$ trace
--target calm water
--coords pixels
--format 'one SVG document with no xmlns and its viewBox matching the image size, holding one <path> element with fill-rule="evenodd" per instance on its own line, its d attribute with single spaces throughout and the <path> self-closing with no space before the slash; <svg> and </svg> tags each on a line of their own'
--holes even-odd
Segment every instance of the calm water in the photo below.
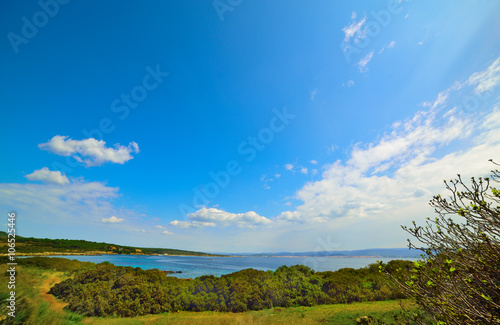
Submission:
<svg viewBox="0 0 500 325">
<path fill-rule="evenodd" d="M 108 261 L 118 266 L 126 266 L 139 267 L 143 269 L 151 269 L 156 268 L 160 270 L 182 271 L 182 273 L 173 275 L 180 278 L 193 278 L 204 275 L 213 275 L 218 276 L 249 268 L 260 270 L 274 270 L 283 265 L 291 266 L 298 264 L 306 265 L 317 271 L 334 271 L 339 269 L 348 267 L 353 268 L 362 268 L 379 260 L 385 262 L 396 258 L 344 257 L 257 257 L 253 256 L 237 257 L 210 257 L 188 256 L 149 256 L 127 255 L 102 255 L 100 256 L 60 256 L 66 258 L 97 263 Z M 417 260 L 412 258 L 397 258 L 407 260 Z"/>
</svg>

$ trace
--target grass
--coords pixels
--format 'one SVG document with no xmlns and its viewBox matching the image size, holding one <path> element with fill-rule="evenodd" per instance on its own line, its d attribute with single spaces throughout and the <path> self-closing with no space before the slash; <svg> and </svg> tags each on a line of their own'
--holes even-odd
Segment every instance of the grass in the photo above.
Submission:
<svg viewBox="0 0 500 325">
<path fill-rule="evenodd" d="M 6 310 L 3 306 L 4 313 L 0 316 L 0 324 L 54 325 L 79 324 L 119 325 L 152 324 L 190 324 L 285 324 L 289 325 L 298 324 L 357 324 L 356 319 L 363 316 L 371 316 L 382 324 L 395 324 L 393 317 L 401 312 L 400 301 L 371 302 L 348 304 L 325 305 L 309 307 L 276 308 L 258 311 L 252 311 L 241 313 L 201 312 L 182 312 L 143 316 L 128 318 L 108 317 L 104 318 L 92 317 L 86 317 L 63 310 L 65 304 L 47 293 L 50 287 L 56 283 L 68 278 L 68 274 L 25 266 L 17 266 L 16 283 L 16 319 L 6 318 Z M 0 298 L 5 302 L 9 295 L 7 286 L 6 265 L 1 265 L 0 270 L 4 285 L 0 286 Z"/>
<path fill-rule="evenodd" d="M 48 287 L 52 285 L 57 281 L 67 278 L 67 275 L 61 272 L 56 272 L 44 270 L 32 267 L 20 266 L 16 266 L 16 286 L 14 290 L 16 294 L 16 317 L 14 318 L 7 316 L 7 310 L 3 304 L 0 319 L 0 324 L 16 324 L 37 325 L 41 324 L 48 325 L 74 324 L 82 320 L 82 316 L 67 312 L 62 310 L 62 302 L 55 300 L 53 296 L 47 294 Z M 0 269 L 1 275 L 0 298 L 4 304 L 6 300 L 10 295 L 9 292 L 13 290 L 7 288 L 8 279 L 7 266 L 1 264 Z"/>
<path fill-rule="evenodd" d="M 84 324 L 114 325 L 123 324 L 127 325 L 146 324 L 172 324 L 177 325 L 200 324 L 274 324 L 357 324 L 356 319 L 365 316 L 371 316 L 385 324 L 395 324 L 392 318 L 400 312 L 400 306 L 399 301 L 384 301 L 382 302 L 375 302 L 357 303 L 346 305 L 342 304 L 334 305 L 326 305 L 310 307 L 278 308 L 240 313 L 198 312 L 182 312 L 166 314 L 136 317 L 131 319 L 119 318 L 85 318 Z"/>
</svg>

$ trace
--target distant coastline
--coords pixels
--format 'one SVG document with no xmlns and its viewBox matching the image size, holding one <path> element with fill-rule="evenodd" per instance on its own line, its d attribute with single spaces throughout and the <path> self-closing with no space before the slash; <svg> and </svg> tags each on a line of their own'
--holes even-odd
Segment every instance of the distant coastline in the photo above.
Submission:
<svg viewBox="0 0 500 325">
<path fill-rule="evenodd" d="M 216 257 L 244 257 L 248 256 L 265 257 L 304 258 L 333 257 L 370 258 L 419 258 L 421 252 L 417 250 L 410 250 L 407 248 L 374 248 L 355 250 L 317 251 L 285 252 L 239 253 L 230 252 L 226 253 L 209 253 L 167 248 L 155 248 L 126 246 L 101 242 L 94 242 L 83 240 L 55 239 L 26 237 L 16 236 L 16 256 L 84 256 L 103 255 L 107 254 L 112 255 L 162 256 L 193 256 Z M 7 241 L 7 233 L 0 231 L 0 243 Z M 7 256 L 7 253 L 0 253 L 0 256 Z"/>
<path fill-rule="evenodd" d="M 264 257 L 270 257 L 291 258 L 409 258 L 406 256 L 395 256 L 373 255 L 327 255 L 323 256 L 315 255 L 257 255 L 255 256 Z"/>
<path fill-rule="evenodd" d="M 418 257 L 398 256 L 368 255 L 328 255 L 324 256 L 312 255 L 176 255 L 146 254 L 142 253 L 122 254 L 102 251 L 104 252 L 51 252 L 29 253 L 17 253 L 17 257 L 29 257 L 44 256 L 48 257 L 67 256 L 97 256 L 110 255 L 121 256 L 119 255 L 128 256 L 157 256 L 174 257 L 178 256 L 187 257 L 226 257 L 237 258 L 252 257 L 275 258 L 396 258 L 416 258 Z M 9 255 L 5 253 L 0 253 L 0 257 L 7 256 Z"/>
</svg>

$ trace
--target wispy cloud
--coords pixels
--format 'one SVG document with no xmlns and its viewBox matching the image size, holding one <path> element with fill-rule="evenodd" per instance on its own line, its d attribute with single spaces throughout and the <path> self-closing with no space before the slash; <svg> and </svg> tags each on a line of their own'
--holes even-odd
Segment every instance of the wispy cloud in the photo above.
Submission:
<svg viewBox="0 0 500 325">
<path fill-rule="evenodd" d="M 39 144 L 39 148 L 63 156 L 70 156 L 87 166 L 99 166 L 107 162 L 122 164 L 129 160 L 133 159 L 132 153 L 139 153 L 139 146 L 134 142 L 130 142 L 128 146 L 123 146 L 118 144 L 114 144 L 114 148 L 106 147 L 106 142 L 102 140 L 97 140 L 93 138 L 90 138 L 82 140 L 74 140 L 66 136 L 57 135 L 45 143 Z"/>
<path fill-rule="evenodd" d="M 41 168 L 43 169 L 36 170 L 32 173 L 24 176 L 29 180 L 34 181 L 41 181 L 45 183 L 50 183 L 63 185 L 69 183 L 69 179 L 63 174 L 62 175 L 60 171 L 51 171 L 46 167 Z"/>
<path fill-rule="evenodd" d="M 446 91 L 440 92 L 437 97 L 433 102 L 424 102 L 423 105 L 425 107 L 429 107 L 433 110 L 445 104 L 447 100 L 449 95 L 449 91 L 447 89 Z"/>
<path fill-rule="evenodd" d="M 489 159 L 500 160 L 500 105 L 489 102 L 492 108 L 485 112 L 476 111 L 473 116 L 457 111 L 457 107 L 452 104 L 454 100 L 463 97 L 464 85 L 468 85 L 471 92 L 489 91 L 499 83 L 498 76 L 499 59 L 485 70 L 474 74 L 464 84 L 456 83 L 446 90 L 439 93 L 434 101 L 423 103 L 428 110 L 418 112 L 410 119 L 393 123 L 390 132 L 372 143 L 355 145 L 345 161 L 337 161 L 325 167 L 321 180 L 307 183 L 296 194 L 295 198 L 304 202 L 294 210 L 282 212 L 276 219 L 285 222 L 296 222 L 312 224 L 323 224 L 334 220 L 337 227 L 352 225 L 362 221 L 373 228 L 404 223 L 413 218 L 423 218 L 432 212 L 426 203 L 433 195 L 442 192 L 442 179 L 451 179 L 458 173 L 469 176 L 487 176 L 487 172 L 492 168 Z"/>
<path fill-rule="evenodd" d="M 359 61 L 357 65 L 360 72 L 364 72 L 368 71 L 368 67 L 367 66 L 373 57 L 374 52 L 372 51 L 369 53 Z"/>
<path fill-rule="evenodd" d="M 24 220 L 48 222 L 48 224 L 57 223 L 63 223 L 71 227 L 76 223 L 81 223 L 86 224 L 94 222 L 101 222 L 109 216 L 116 215 L 117 211 L 112 204 L 112 200 L 118 196 L 118 188 L 113 187 L 109 187 L 100 182 L 86 182 L 77 180 L 63 186 L 59 184 L 30 184 L 0 183 L 0 206 L 13 206 L 26 216 Z"/>
<path fill-rule="evenodd" d="M 380 54 L 384 52 L 386 49 L 390 49 L 394 47 L 396 44 L 396 42 L 394 41 L 392 41 L 383 47 L 381 49 L 378 53 Z"/>
<path fill-rule="evenodd" d="M 352 80 L 348 80 L 348 81 L 342 84 L 342 86 L 349 88 L 353 87 L 355 84 L 356 83 Z"/>
<path fill-rule="evenodd" d="M 349 25 L 344 27 L 342 30 L 345 34 L 344 42 L 349 43 L 351 39 L 351 38 L 355 41 L 353 42 L 358 42 L 363 39 L 366 38 L 367 33 L 366 32 L 366 28 L 365 24 L 366 22 L 366 17 L 358 21 L 355 20 L 357 15 L 354 12 L 352 16 L 352 21 Z"/>
<path fill-rule="evenodd" d="M 475 91 L 477 94 L 481 94 L 490 90 L 497 86 L 500 82 L 500 56 L 486 70 L 479 72 L 475 73 L 471 75 L 467 82 L 470 85 L 475 85 Z"/>
<path fill-rule="evenodd" d="M 313 100 L 314 100 L 317 94 L 318 94 L 318 91 L 319 90 L 315 89 L 311 92 L 310 99 Z"/>
<path fill-rule="evenodd" d="M 357 219 L 381 217 L 397 220 L 405 215 L 405 209 L 413 208 L 412 214 L 426 215 L 426 202 L 434 194 L 440 192 L 443 178 L 450 179 L 457 173 L 474 176 L 482 175 L 492 167 L 488 165 L 488 158 L 500 158 L 496 153 L 500 152 L 500 136 L 492 137 L 493 131 L 498 133 L 498 128 L 483 129 L 488 133 L 488 143 L 481 142 L 467 150 L 450 153 L 439 159 L 431 155 L 438 149 L 454 141 L 472 136 L 472 125 L 477 127 L 486 125 L 485 121 L 498 121 L 500 127 L 500 113 L 498 109 L 486 117 L 480 124 L 469 120 L 459 120 L 452 117 L 444 126 L 438 126 L 434 116 L 429 116 L 415 123 L 409 122 L 404 125 L 410 130 L 395 133 L 365 148 L 356 147 L 345 164 L 339 161 L 328 166 L 322 176 L 320 181 L 309 183 L 297 192 L 297 198 L 305 202 L 294 211 L 286 211 L 279 215 L 279 219 L 291 221 L 312 222 L 323 222 L 339 218 L 353 218 Z M 471 139 L 476 139 L 486 138 L 482 133 Z"/>
</svg>

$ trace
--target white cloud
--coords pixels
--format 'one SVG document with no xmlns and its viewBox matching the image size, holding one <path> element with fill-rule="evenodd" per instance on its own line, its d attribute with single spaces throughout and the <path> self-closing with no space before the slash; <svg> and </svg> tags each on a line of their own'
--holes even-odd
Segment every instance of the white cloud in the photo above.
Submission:
<svg viewBox="0 0 500 325">
<path fill-rule="evenodd" d="M 311 92 L 310 99 L 313 100 L 314 100 L 317 94 L 318 94 L 318 91 L 319 90 L 315 89 Z"/>
<path fill-rule="evenodd" d="M 310 163 L 316 165 L 317 163 L 317 161 L 315 160 L 311 160 Z"/>
<path fill-rule="evenodd" d="M 342 30 L 345 34 L 344 42 L 349 43 L 351 38 L 353 38 L 355 42 L 358 42 L 363 39 L 367 37 L 365 22 L 366 24 L 366 17 L 365 17 L 359 21 L 356 21 L 356 15 L 354 12 L 352 16 L 352 20 L 351 24 L 343 28 Z"/>
<path fill-rule="evenodd" d="M 348 80 L 347 82 L 342 84 L 343 87 L 351 88 L 352 87 L 356 84 L 355 83 L 353 80 Z"/>
<path fill-rule="evenodd" d="M 383 225 L 386 221 L 407 223 L 409 218 L 427 217 L 430 212 L 426 203 L 433 195 L 442 192 L 442 179 L 451 179 L 458 173 L 469 176 L 482 176 L 494 166 L 487 162 L 489 158 L 500 159 L 500 135 L 495 138 L 487 137 L 491 143 L 484 143 L 479 136 L 473 138 L 478 144 L 468 149 L 450 153 L 440 158 L 432 157 L 438 147 L 461 138 L 461 134 L 456 132 L 457 128 L 464 127 L 466 122 L 461 121 L 456 129 L 453 124 L 447 124 L 443 127 L 431 126 L 416 126 L 407 134 L 400 133 L 389 139 L 384 139 L 370 146 L 366 149 L 356 148 L 347 163 L 337 162 L 328 166 L 319 181 L 308 183 L 297 192 L 296 198 L 304 202 L 294 211 L 285 211 L 277 218 L 281 220 L 315 223 L 338 219 L 342 219 L 347 222 L 363 222 Z M 434 141 L 430 141 L 430 136 L 416 142 L 411 141 L 412 137 L 424 135 L 420 132 L 429 132 L 438 138 Z M 485 118 L 485 122 L 493 120 L 500 122 L 500 109 Z M 377 169 L 384 171 L 388 166 L 394 169 L 379 176 Z M 494 127 L 494 133 L 499 134 L 499 129 Z M 465 133 L 471 135 L 466 128 Z"/>
<path fill-rule="evenodd" d="M 164 231 L 161 233 L 168 235 L 174 235 L 174 233 L 168 231 Z"/>
<path fill-rule="evenodd" d="M 115 217 L 116 216 L 112 216 L 109 218 L 103 218 L 101 221 L 101 222 L 106 223 L 119 223 L 124 221 L 124 219 Z"/>
<path fill-rule="evenodd" d="M 74 140 L 65 136 L 56 135 L 46 143 L 39 144 L 39 148 L 63 156 L 70 156 L 87 166 L 99 166 L 107 162 L 122 164 L 129 160 L 133 159 L 132 153 L 139 153 L 139 146 L 134 142 L 130 142 L 128 146 L 123 146 L 118 144 L 114 144 L 114 148 L 106 147 L 106 142 L 102 140 L 99 141 L 93 138 L 90 138 L 82 140 Z"/>
<path fill-rule="evenodd" d="M 172 226 L 179 228 L 186 228 L 197 227 L 201 227 L 202 225 L 197 224 L 193 224 L 189 222 L 185 221 L 181 221 L 175 220 L 169 223 Z M 204 225 L 207 226 L 215 227 L 215 224 L 210 224 L 212 225 Z"/>
<path fill-rule="evenodd" d="M 157 225 L 158 221 L 151 224 L 147 215 L 129 209 L 121 204 L 117 206 L 117 200 L 120 196 L 118 187 L 111 187 L 101 182 L 86 182 L 81 178 L 74 178 L 71 182 L 63 186 L 52 183 L 39 184 L 33 183 L 0 183 L 0 210 L 9 211 L 14 210 L 18 216 L 16 220 L 16 226 L 23 236 L 54 238 L 65 238 L 84 239 L 94 241 L 102 241 L 103 237 L 110 243 L 126 242 L 130 245 L 137 246 L 145 245 L 153 246 L 157 245 L 159 240 L 167 238 L 159 231 L 149 231 L 145 232 L 140 228 Z M 129 235 L 137 229 L 141 231 L 133 236 Z M 113 226 L 113 231 L 109 232 L 109 226 Z M 188 248 L 193 250 L 198 248 L 194 246 Z M 112 221 L 122 221 L 117 223 L 108 223 Z M 189 244 L 186 240 L 186 250 Z M 95 227 L 99 224 L 103 227 Z"/>
<path fill-rule="evenodd" d="M 59 171 L 51 171 L 46 167 L 41 168 L 43 169 L 36 170 L 32 173 L 24 176 L 29 180 L 34 181 L 42 181 L 45 183 L 50 183 L 64 185 L 64 184 L 68 184 L 69 182 L 68 178 Z"/>
<path fill-rule="evenodd" d="M 275 178 L 277 179 L 281 177 L 281 174 L 277 173 L 279 174 L 275 174 Z"/>
<path fill-rule="evenodd" d="M 449 90 L 445 90 L 447 91 L 440 92 L 434 102 L 424 102 L 423 105 L 425 107 L 429 107 L 432 109 L 434 109 L 445 104 L 449 96 Z"/>
<path fill-rule="evenodd" d="M 407 224 L 409 220 L 423 218 L 432 213 L 427 204 L 432 195 L 443 192 L 442 180 L 454 178 L 457 173 L 469 176 L 487 176 L 488 171 L 493 167 L 488 159 L 500 160 L 500 106 L 495 106 L 488 111 L 482 112 L 477 110 L 469 115 L 449 103 L 469 97 L 465 93 L 464 84 L 456 83 L 448 89 L 439 93 L 435 101 L 423 103 L 429 110 L 418 112 L 409 120 L 393 122 L 391 131 L 372 143 L 355 145 L 346 161 L 338 161 L 326 166 L 320 181 L 306 183 L 296 194 L 295 198 L 304 202 L 293 211 L 285 211 L 276 218 L 280 221 L 323 224 L 327 221 L 334 222 L 336 229 L 347 227 L 354 229 L 355 225 L 371 225 L 366 228 L 379 229 L 380 233 L 388 234 L 385 229 L 388 225 Z M 473 74 L 466 83 L 477 92 L 490 90 L 500 81 L 496 79 L 500 58 L 482 72 Z M 489 105 L 485 98 L 481 105 Z"/>
<path fill-rule="evenodd" d="M 404 123 L 397 128 L 390 134 L 383 137 L 377 142 L 364 147 L 357 145 L 352 152 L 347 164 L 356 168 L 362 172 L 366 172 L 369 168 L 380 167 L 382 163 L 397 164 L 405 161 L 409 159 L 421 159 L 425 158 L 437 148 L 448 144 L 455 139 L 468 137 L 472 130 L 472 125 L 466 120 L 458 119 L 451 115 L 443 125 L 438 125 L 436 114 L 422 111 L 417 113 L 414 118 Z"/>
<path fill-rule="evenodd" d="M 261 225 L 266 225 L 271 223 L 270 220 L 252 211 L 244 213 L 240 213 L 236 214 L 213 208 L 202 208 L 197 211 L 188 215 L 189 221 L 181 221 L 175 220 L 169 223 L 171 225 L 180 228 L 216 227 L 236 226 L 241 227 L 253 227 Z"/>
<path fill-rule="evenodd" d="M 292 211 L 284 211 L 286 212 L 282 212 L 278 217 L 279 220 L 294 221 L 302 221 L 300 214 L 298 211 L 290 212 Z M 289 203 L 288 201 L 287 203 Z"/>
<path fill-rule="evenodd" d="M 383 47 L 382 48 L 378 53 L 380 54 L 386 50 L 387 49 L 393 48 L 396 44 L 396 42 L 395 41 L 391 41 L 391 42 Z"/>
<path fill-rule="evenodd" d="M 327 148 L 327 152 L 328 154 L 332 154 L 338 149 L 340 148 L 336 145 L 331 145 L 331 146 Z"/>
<path fill-rule="evenodd" d="M 361 72 L 365 72 L 368 71 L 367 65 L 371 60 L 373 56 L 374 52 L 372 51 L 368 54 L 357 63 L 359 71 Z"/>
<path fill-rule="evenodd" d="M 164 227 L 160 225 L 157 225 L 153 227 L 159 229 L 161 230 L 166 229 Z"/>
<path fill-rule="evenodd" d="M 308 168 L 306 167 L 302 167 L 301 169 L 301 173 L 307 175 L 308 173 Z"/>
<path fill-rule="evenodd" d="M 112 215 L 116 215 L 116 210 L 110 202 L 118 196 L 118 188 L 109 187 L 102 183 L 98 182 L 86 182 L 78 180 L 74 180 L 73 182 L 61 187 L 59 184 L 30 184 L 0 183 L 0 206 L 13 207 L 21 214 L 25 216 L 22 222 L 27 222 L 24 229 L 31 228 L 40 223 L 47 224 L 63 224 L 73 228 L 75 224 L 88 224 L 94 222 L 100 222 L 102 218 Z"/>
<path fill-rule="evenodd" d="M 292 171 L 294 167 L 294 165 L 292 164 L 287 163 L 289 164 L 285 164 L 285 169 L 289 171 Z"/>
<path fill-rule="evenodd" d="M 485 70 L 480 72 L 475 73 L 471 75 L 467 82 L 470 85 L 475 85 L 475 91 L 477 94 L 481 94 L 492 89 L 497 86 L 500 82 L 500 56 Z"/>
</svg>

